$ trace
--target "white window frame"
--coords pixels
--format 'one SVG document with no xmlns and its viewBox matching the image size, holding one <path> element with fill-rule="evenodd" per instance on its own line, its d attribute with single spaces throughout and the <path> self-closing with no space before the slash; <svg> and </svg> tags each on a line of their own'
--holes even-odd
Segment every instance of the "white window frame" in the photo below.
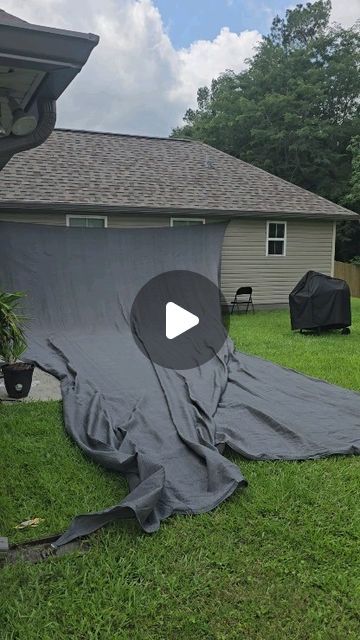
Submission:
<svg viewBox="0 0 360 640">
<path fill-rule="evenodd" d="M 183 217 L 171 217 L 170 220 L 170 226 L 173 227 L 174 225 L 173 223 L 177 221 L 182 221 L 186 222 L 191 221 L 199 222 L 200 223 L 205 224 L 205 218 Z"/>
<path fill-rule="evenodd" d="M 95 215 L 75 214 L 67 214 L 66 217 L 66 226 L 70 228 L 70 220 L 73 218 L 97 219 L 105 220 L 104 221 L 104 228 L 108 228 L 108 217 L 104 215 Z"/>
<path fill-rule="evenodd" d="M 287 253 L 287 222 L 283 220 L 268 220 L 266 224 L 266 257 L 275 258 L 279 258 L 286 257 Z M 280 224 L 284 225 L 284 238 L 274 238 L 269 236 L 269 232 L 270 224 Z M 283 246 L 284 252 L 281 254 L 269 254 L 269 241 L 283 241 Z"/>
</svg>

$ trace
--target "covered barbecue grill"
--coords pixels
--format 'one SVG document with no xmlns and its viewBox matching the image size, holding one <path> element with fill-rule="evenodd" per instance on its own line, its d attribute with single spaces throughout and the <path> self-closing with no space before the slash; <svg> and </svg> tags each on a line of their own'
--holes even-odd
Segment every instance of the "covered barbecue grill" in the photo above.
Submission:
<svg viewBox="0 0 360 640">
<path fill-rule="evenodd" d="M 349 332 L 348 328 L 351 324 L 350 290 L 348 284 L 343 280 L 335 278 L 313 271 L 308 271 L 301 279 L 289 295 L 291 326 L 293 330 L 318 330 L 343 329 L 345 334 Z"/>
</svg>

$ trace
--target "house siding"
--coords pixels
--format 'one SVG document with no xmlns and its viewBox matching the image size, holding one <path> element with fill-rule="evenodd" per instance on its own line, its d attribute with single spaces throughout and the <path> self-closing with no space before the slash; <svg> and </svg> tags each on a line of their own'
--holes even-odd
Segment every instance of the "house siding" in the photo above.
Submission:
<svg viewBox="0 0 360 640">
<path fill-rule="evenodd" d="M 311 269 L 331 275 L 333 267 L 333 243 L 334 223 L 330 221 L 320 221 L 293 219 L 287 221 L 287 241 L 286 256 L 266 256 L 266 219 L 257 220 L 241 218 L 230 220 L 225 235 L 222 254 L 222 279 L 221 284 L 224 296 L 229 301 L 238 287 L 249 285 L 254 289 L 253 295 L 255 304 L 272 305 L 287 303 L 289 293 L 305 272 Z M 170 216 L 126 215 L 108 216 L 108 226 L 114 228 L 149 227 L 159 227 L 170 226 Z M 67 217 L 63 214 L 44 213 L 31 214 L 0 213 L 0 220 L 46 224 L 64 225 Z"/>
<path fill-rule="evenodd" d="M 333 222 L 323 221 L 287 220 L 287 239 L 286 256 L 266 256 L 266 220 L 234 219 L 229 224 L 225 236 L 222 255 L 222 287 L 223 293 L 228 300 L 232 296 L 238 287 L 250 285 L 254 290 L 254 302 L 260 304 L 280 304 L 287 303 L 289 293 L 306 271 L 313 270 L 331 275 L 333 262 Z"/>
<path fill-rule="evenodd" d="M 169 218 L 160 216 L 140 215 L 112 215 L 108 217 L 108 227 L 117 228 L 148 227 L 153 227 L 170 226 Z M 66 225 L 66 215 L 61 213 L 30 213 L 32 214 L 4 213 L 0 212 L 0 221 L 19 222 L 24 222 L 40 224 L 61 225 Z M 98 215 L 103 215 L 100 210 Z M 70 214 L 76 216 L 76 212 Z M 96 214 L 89 214 L 89 217 Z M 85 215 L 81 213 L 80 215 Z"/>
<path fill-rule="evenodd" d="M 33 213 L 29 214 L 25 213 L 12 213 L 0 212 L 0 221 L 16 222 L 29 223 L 44 224 L 57 225 L 64 225 L 66 221 L 66 217 L 62 214 L 52 213 L 51 214 L 45 213 Z"/>
</svg>

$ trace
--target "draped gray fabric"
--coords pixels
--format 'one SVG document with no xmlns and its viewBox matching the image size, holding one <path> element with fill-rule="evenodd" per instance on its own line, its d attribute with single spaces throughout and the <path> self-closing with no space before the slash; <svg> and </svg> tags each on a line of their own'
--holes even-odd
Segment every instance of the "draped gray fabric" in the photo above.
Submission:
<svg viewBox="0 0 360 640">
<path fill-rule="evenodd" d="M 161 521 L 174 513 L 198 513 L 210 510 L 246 483 L 238 467 L 222 455 L 226 445 L 248 458 L 262 460 L 296 460 L 336 454 L 358 454 L 360 450 L 360 395 L 280 367 L 269 362 L 237 352 L 229 338 L 212 361 L 193 369 L 177 372 L 151 363 L 137 347 L 130 330 L 129 319 L 132 303 L 140 288 L 152 277 L 168 270 L 188 269 L 201 274 L 218 284 L 221 249 L 225 226 L 206 225 L 169 229 L 132 229 L 126 230 L 67 228 L 0 222 L 0 289 L 26 291 L 25 312 L 30 319 L 27 330 L 29 348 L 24 356 L 61 380 L 65 426 L 70 435 L 89 456 L 102 465 L 125 475 L 129 486 L 129 495 L 118 504 L 100 512 L 76 516 L 68 529 L 56 543 L 60 546 L 80 535 L 86 534 L 111 521 L 134 516 L 147 533 L 157 530 Z M 201 298 L 201 290 L 189 293 Z"/>
</svg>

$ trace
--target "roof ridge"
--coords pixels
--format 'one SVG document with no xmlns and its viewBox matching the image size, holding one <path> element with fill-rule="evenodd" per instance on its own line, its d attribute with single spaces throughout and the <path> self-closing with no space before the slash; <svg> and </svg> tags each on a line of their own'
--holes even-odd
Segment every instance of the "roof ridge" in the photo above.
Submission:
<svg viewBox="0 0 360 640">
<path fill-rule="evenodd" d="M 121 133 L 119 132 L 103 131 L 83 129 L 79 129 L 66 127 L 55 127 L 53 132 L 61 131 L 65 132 L 78 133 L 82 133 L 98 135 L 112 136 L 128 138 L 162 140 L 166 141 L 175 142 L 179 141 L 186 142 L 191 142 L 193 143 L 198 141 L 188 138 L 174 138 L 162 136 L 153 136 L 149 135 Z"/>
</svg>

